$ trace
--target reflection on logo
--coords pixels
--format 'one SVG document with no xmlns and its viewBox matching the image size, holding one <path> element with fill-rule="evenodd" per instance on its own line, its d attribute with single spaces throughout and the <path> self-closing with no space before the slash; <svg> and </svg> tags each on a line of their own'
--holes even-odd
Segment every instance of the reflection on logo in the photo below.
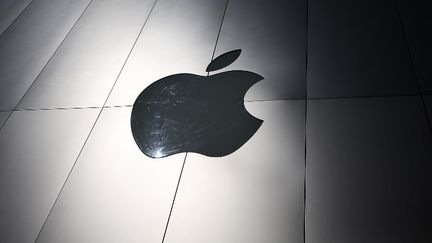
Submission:
<svg viewBox="0 0 432 243">
<path fill-rule="evenodd" d="M 172 75 L 161 79 L 153 83 L 143 90 L 134 103 L 131 118 L 131 127 L 133 136 L 138 146 L 143 153 L 152 158 L 160 158 L 183 152 L 194 152 L 213 157 L 225 156 L 234 152 L 249 140 L 259 128 L 263 121 L 254 117 L 245 110 L 243 97 L 251 86 L 264 78 L 259 75 L 250 71 L 234 70 L 207 76 L 203 76 L 185 73 Z M 207 67 L 206 72 L 218 70 L 232 64 L 239 56 L 242 50 L 234 50 L 221 55 L 212 61 Z"/>
</svg>

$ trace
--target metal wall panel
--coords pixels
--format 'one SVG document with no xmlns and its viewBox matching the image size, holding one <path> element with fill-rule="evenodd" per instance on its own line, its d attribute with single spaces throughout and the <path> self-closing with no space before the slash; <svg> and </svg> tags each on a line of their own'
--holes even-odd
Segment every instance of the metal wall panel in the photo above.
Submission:
<svg viewBox="0 0 432 243">
<path fill-rule="evenodd" d="M 15 107 L 26 92 L 72 27 L 91 0 L 78 0 L 74 1 L 64 0 L 55 1 L 47 0 L 38 0 L 31 4 L 27 10 L 17 19 L 8 31 L 1 36 L 0 41 L 0 109 L 5 110 L 10 110 Z"/>
<path fill-rule="evenodd" d="M 225 0 L 200 0 L 181 0 L 177 1 L 163 0 L 159 0 L 128 62 L 125 67 L 113 92 L 108 101 L 108 105 L 132 105 L 142 90 L 152 83 L 166 76 L 178 73 L 193 73 L 201 75 L 206 75 L 205 69 L 211 58 L 226 2 Z"/>
<path fill-rule="evenodd" d="M 0 162 L 0 220 L 0 242 L 33 242 L 42 226 L 84 142 L 97 115 L 98 109 L 87 109 L 89 110 L 47 111 L 24 111 L 14 112 L 9 120 L 0 131 L 0 149 L 1 153 Z"/>
<path fill-rule="evenodd" d="M 217 48 L 217 55 L 235 49 L 242 49 L 242 53 L 238 61 L 226 69 L 238 69 L 252 71 L 260 74 L 265 79 L 249 90 L 245 97 L 246 100 L 298 99 L 305 97 L 306 81 L 306 0 L 293 0 L 289 1 L 277 0 L 266 1 L 254 0 L 231 0 L 228 5 Z"/>
<path fill-rule="evenodd" d="M 308 62 L 308 97 L 313 98 L 368 96 L 414 94 L 418 93 L 415 77 L 410 63 L 409 54 L 403 36 L 396 9 L 393 0 L 371 1 L 373 0 L 359 1 L 329 0 L 309 0 L 309 13 Z"/>
<path fill-rule="evenodd" d="M 1 128 L 3 124 L 7 119 L 10 113 L 11 112 L 0 112 L 0 126 Z"/>
<path fill-rule="evenodd" d="M 162 237 L 184 158 L 184 154 L 180 154 L 163 159 L 152 159 L 141 153 L 132 136 L 130 129 L 130 118 L 131 108 L 107 108 L 103 112 L 71 175 L 69 180 L 43 230 L 37 242 L 83 242 L 105 242 L 109 243 L 128 242 L 160 242 Z"/>
<path fill-rule="evenodd" d="M 401 18 L 407 38 L 416 71 L 423 93 L 427 93 L 432 94 L 432 72 L 430 67 L 432 66 L 432 47 L 430 43 L 432 42 L 432 17 L 431 13 L 432 9 L 432 4 L 430 1 L 416 0 L 396 0 L 398 8 L 400 12 Z"/>
<path fill-rule="evenodd" d="M 33 0 L 4 0 L 0 2 L 0 35 L 4 34 L 3 33 L 14 21 L 24 10 L 32 1 Z"/>
<path fill-rule="evenodd" d="M 261 242 L 284 243 L 288 242 L 299 243 L 303 242 L 303 202 L 304 162 L 304 101 L 274 101 L 272 102 L 255 102 L 247 103 L 246 107 L 251 114 L 260 119 L 264 120 L 261 127 L 252 138 L 238 150 L 231 154 L 224 157 L 207 157 L 193 153 L 188 153 L 173 211 L 166 235 L 166 242 L 186 242 L 190 243 L 207 242 L 242 243 Z"/>
<path fill-rule="evenodd" d="M 432 211 L 430 207 L 432 200 L 430 189 L 430 176 L 432 156 L 432 137 L 429 130 L 421 102 L 418 97 L 397 97 L 393 98 L 379 98 L 313 101 L 309 103 L 307 130 L 307 196 L 306 241 L 312 243 L 377 242 L 428 242 L 432 240 L 429 228 Z"/>
<path fill-rule="evenodd" d="M 35 108 L 81 107 L 102 106 L 122 67 L 153 5 L 154 0 L 94 0 L 68 37 L 27 94 L 19 106 L 20 109 Z"/>
</svg>

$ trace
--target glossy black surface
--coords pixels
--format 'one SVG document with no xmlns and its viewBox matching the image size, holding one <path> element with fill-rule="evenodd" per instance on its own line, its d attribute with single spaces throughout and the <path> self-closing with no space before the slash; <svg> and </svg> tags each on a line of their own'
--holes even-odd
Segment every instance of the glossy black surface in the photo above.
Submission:
<svg viewBox="0 0 432 243">
<path fill-rule="evenodd" d="M 258 129 L 263 122 L 248 113 L 244 107 L 244 94 L 254 84 L 263 79 L 260 75 L 247 71 L 237 71 L 225 72 L 209 76 L 202 76 L 190 74 L 178 74 L 166 77 L 153 83 L 140 94 L 134 104 L 131 117 L 131 126 L 135 141 L 144 154 L 150 157 L 159 158 L 182 152 L 195 152 L 215 157 L 228 155 L 242 146 Z"/>
<path fill-rule="evenodd" d="M 223 54 L 219 56 L 210 62 L 211 63 L 207 66 L 206 71 L 209 72 L 221 69 L 229 65 L 235 61 L 240 55 L 241 54 L 241 50 L 239 48 L 238 50 L 234 50 Z"/>
</svg>

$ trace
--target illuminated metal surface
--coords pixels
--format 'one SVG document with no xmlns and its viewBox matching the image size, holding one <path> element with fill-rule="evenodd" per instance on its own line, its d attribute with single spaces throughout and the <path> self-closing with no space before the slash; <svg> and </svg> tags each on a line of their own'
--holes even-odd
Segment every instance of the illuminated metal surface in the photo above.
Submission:
<svg viewBox="0 0 432 243">
<path fill-rule="evenodd" d="M 304 162 L 304 101 L 276 101 L 272 102 L 255 102 L 246 104 L 247 110 L 253 115 L 265 121 L 253 137 L 243 146 L 233 154 L 220 158 L 212 158 L 192 153 L 188 154 L 178 193 L 166 236 L 165 242 L 191 243 L 206 242 L 212 243 L 229 242 L 265 242 L 284 243 L 289 242 L 298 243 L 303 242 L 303 196 Z"/>
<path fill-rule="evenodd" d="M 0 3 L 0 35 L 6 30 L 21 13 L 27 6 L 32 0 L 2 0 Z"/>
<path fill-rule="evenodd" d="M 0 112 L 0 128 L 6 120 L 9 115 L 10 112 Z"/>
<path fill-rule="evenodd" d="M 128 54 L 146 19 L 155 0 L 94 0 L 63 44 L 20 104 L 19 108 L 46 108 L 69 107 L 81 107 L 102 106 L 124 63 Z"/>
<path fill-rule="evenodd" d="M 14 108 L 25 93 L 66 35 L 89 3 L 89 0 L 75 0 L 77 1 L 61 0 L 56 1 L 48 0 L 37 0 L 16 20 L 7 33 L 4 33 L 0 38 L 0 109 L 5 110 L 10 110 Z"/>
<path fill-rule="evenodd" d="M 104 110 L 79 160 L 69 180 L 37 242 L 69 243 L 84 242 L 104 242 L 108 243 L 131 242 L 160 242 L 162 237 L 174 194 L 178 178 L 184 157 L 184 153 L 157 160 L 149 158 L 140 152 L 135 143 L 130 130 L 130 120 L 131 108 L 111 108 Z"/>
<path fill-rule="evenodd" d="M 0 175 L 0 242 L 33 242 L 42 226 L 67 176 L 96 117 L 98 110 L 94 109 L 87 110 L 51 111 L 26 111 L 14 112 L 9 120 L 0 131 L 0 149 L 1 153 L 0 162 L 1 166 Z"/>
<path fill-rule="evenodd" d="M 166 76 L 178 73 L 193 73 L 199 75 L 206 75 L 205 69 L 211 59 L 226 1 L 222 0 L 183 0 L 179 1 L 165 0 L 159 0 L 156 5 L 141 36 L 136 45 L 133 52 L 122 73 L 115 88 L 108 101 L 107 105 L 132 105 L 137 97 L 145 87 L 158 80 Z M 235 49 L 242 48 L 237 46 Z"/>
<path fill-rule="evenodd" d="M 258 0 L 233 0 L 229 2 L 216 52 L 219 55 L 233 49 L 242 48 L 242 56 L 230 67 L 234 69 L 249 70 L 260 74 L 265 78 L 265 82 L 261 82 L 252 87 L 245 96 L 245 100 L 264 100 L 281 99 L 304 98 L 306 85 L 306 0 L 273 0 L 269 2 L 265 2 Z"/>
<path fill-rule="evenodd" d="M 132 45 L 149 12 L 152 1 L 94 0 L 27 95 L 19 108 L 51 108 L 55 110 L 15 111 L 0 132 L 0 242 L 33 242 L 41 229 L 37 242 L 113 242 L 160 242 L 165 236 L 165 242 L 215 242 L 220 243 L 303 242 L 304 203 L 307 209 L 305 234 L 307 243 L 432 242 L 428 222 L 432 216 L 429 178 L 432 142 L 420 97 L 342 99 L 329 96 L 414 94 L 418 92 L 409 55 L 411 54 L 423 91 L 429 90 L 430 49 L 428 35 L 431 16 L 425 1 L 391 0 L 376 1 L 300 0 L 230 0 L 225 13 L 226 0 L 158 0 L 133 50 Z M 160 159 L 151 159 L 142 154 L 134 142 L 130 124 L 131 106 L 142 91 L 155 81 L 173 74 L 188 73 L 204 76 L 216 45 L 215 57 L 232 49 L 243 49 L 242 55 L 229 67 L 216 73 L 232 70 L 250 71 L 266 77 L 246 92 L 246 100 L 274 100 L 247 102 L 245 107 L 254 116 L 265 121 L 254 135 L 237 151 L 216 159 L 189 152 L 183 169 L 184 153 Z M 87 6 L 89 0 L 35 0 L 0 38 L 0 124 L 15 106 Z M 408 53 L 395 5 L 398 2 L 411 53 Z M 307 85 L 310 97 L 323 97 L 318 101 L 275 101 L 275 99 L 304 99 Z M 0 24 L 17 15 L 18 8 L 5 15 L 0 8 Z M 107 96 L 129 52 L 130 54 L 111 96 Z M 99 109 L 86 106 L 100 106 L 107 97 L 109 106 L 98 117 Z M 426 105 L 432 117 L 432 98 L 426 96 Z M 82 153 L 70 175 L 66 178 L 81 148 Z M 1 4 L 19 5 L 25 2 L 5 0 Z M 216 111 L 225 120 L 236 116 Z M 43 224 L 57 196 L 57 201 L 43 228 Z M 229 94 L 231 84 L 227 86 L 220 98 Z M 89 129 L 99 117 L 91 135 Z M 229 142 L 234 132 L 221 143 Z M 304 202 L 304 181 L 307 189 Z"/>
</svg>

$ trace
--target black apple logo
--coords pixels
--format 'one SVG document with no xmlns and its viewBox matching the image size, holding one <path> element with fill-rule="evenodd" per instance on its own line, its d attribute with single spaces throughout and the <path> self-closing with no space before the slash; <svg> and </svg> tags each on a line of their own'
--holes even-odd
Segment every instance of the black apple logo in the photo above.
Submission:
<svg viewBox="0 0 432 243">
<path fill-rule="evenodd" d="M 193 74 L 184 73 L 172 75 L 161 79 L 153 83 L 143 90 L 134 103 L 131 116 L 131 127 L 133 136 L 138 146 L 143 153 L 152 158 L 160 158 L 183 152 L 194 152 L 213 157 L 225 156 L 234 152 L 250 139 L 259 128 L 263 121 L 254 117 L 248 113 L 244 106 L 244 96 L 249 88 L 264 77 L 252 72 L 239 70 L 233 70 L 209 76 L 201 76 Z M 225 53 L 213 60 L 205 71 L 210 72 L 226 67 L 232 63 L 239 57 L 241 50 L 236 50 Z"/>
</svg>

